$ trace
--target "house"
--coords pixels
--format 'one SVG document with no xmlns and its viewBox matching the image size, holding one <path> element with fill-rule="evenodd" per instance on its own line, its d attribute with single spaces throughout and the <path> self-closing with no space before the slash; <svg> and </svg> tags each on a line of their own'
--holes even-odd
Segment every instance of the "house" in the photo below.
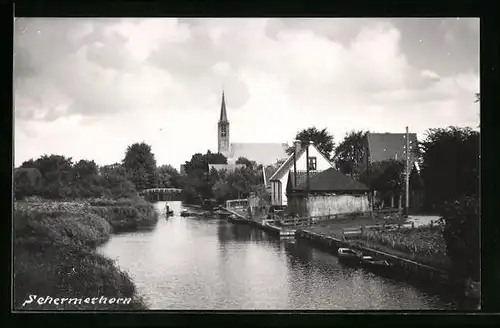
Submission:
<svg viewBox="0 0 500 328">
<path fill-rule="evenodd" d="M 301 145 L 300 141 L 296 141 L 295 144 L 296 171 L 307 171 L 307 163 L 309 166 L 309 170 L 311 174 L 333 168 L 333 165 L 326 156 L 321 153 L 313 144 Z M 271 190 L 271 206 L 287 206 L 286 186 L 288 179 L 289 172 L 294 170 L 294 156 L 292 153 L 286 160 L 270 178 Z"/>
<path fill-rule="evenodd" d="M 295 183 L 294 172 L 289 172 L 287 181 L 288 212 L 296 214 L 302 217 L 314 217 L 338 214 L 358 213 L 371 211 L 371 205 L 369 199 L 369 188 L 360 182 L 342 173 L 334 168 L 330 168 L 324 171 L 313 173 L 309 178 L 309 184 L 307 181 L 307 176 L 302 173 L 297 174 L 297 183 Z"/>
<path fill-rule="evenodd" d="M 406 162 L 406 133 L 372 133 L 368 132 L 364 140 L 364 159 L 363 164 L 367 165 L 388 160 L 400 160 Z M 409 133 L 409 146 L 410 180 L 410 207 L 415 210 L 420 208 L 423 198 L 422 189 L 423 191 L 423 185 L 420 173 L 420 168 L 418 162 L 418 142 L 416 133 Z M 394 196 L 387 199 L 379 199 L 382 203 L 390 204 L 394 208 L 396 201 Z M 399 195 L 398 206 L 401 207 L 404 202 L 403 195 Z"/>
</svg>

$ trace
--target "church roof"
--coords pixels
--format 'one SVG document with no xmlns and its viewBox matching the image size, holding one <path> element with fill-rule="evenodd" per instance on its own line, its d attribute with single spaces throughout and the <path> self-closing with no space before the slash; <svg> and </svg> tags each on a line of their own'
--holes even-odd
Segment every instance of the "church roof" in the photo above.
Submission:
<svg viewBox="0 0 500 328">
<path fill-rule="evenodd" d="M 230 157 L 236 159 L 240 157 L 244 157 L 259 164 L 266 165 L 270 165 L 276 163 L 278 160 L 283 159 L 288 157 L 287 152 L 286 154 L 287 144 L 285 143 L 231 143 L 230 150 Z"/>
</svg>

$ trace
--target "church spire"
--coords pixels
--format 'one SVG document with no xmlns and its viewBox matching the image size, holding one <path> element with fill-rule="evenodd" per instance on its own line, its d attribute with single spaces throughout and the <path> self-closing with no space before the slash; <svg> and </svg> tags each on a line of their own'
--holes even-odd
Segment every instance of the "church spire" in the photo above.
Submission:
<svg viewBox="0 0 500 328">
<path fill-rule="evenodd" d="M 226 108 L 224 93 L 224 91 L 222 91 L 222 102 L 221 107 L 220 122 L 228 122 Z"/>
</svg>

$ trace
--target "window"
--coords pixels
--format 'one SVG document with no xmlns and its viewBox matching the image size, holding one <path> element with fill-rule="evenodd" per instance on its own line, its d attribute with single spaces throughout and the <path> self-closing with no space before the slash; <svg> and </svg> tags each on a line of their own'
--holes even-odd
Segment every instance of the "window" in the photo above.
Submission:
<svg viewBox="0 0 500 328">
<path fill-rule="evenodd" d="M 227 127 L 226 125 L 222 125 L 221 128 L 221 135 L 222 137 L 226 137 L 227 133 Z"/>
<path fill-rule="evenodd" d="M 317 161 L 316 157 L 309 157 L 309 170 L 317 170 Z"/>
</svg>

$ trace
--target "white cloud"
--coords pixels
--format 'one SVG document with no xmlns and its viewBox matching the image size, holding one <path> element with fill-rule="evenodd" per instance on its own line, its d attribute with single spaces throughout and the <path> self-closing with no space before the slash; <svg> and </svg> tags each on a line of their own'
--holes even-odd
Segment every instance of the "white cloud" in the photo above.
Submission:
<svg viewBox="0 0 500 328">
<path fill-rule="evenodd" d="M 422 77 L 425 78 L 430 79 L 428 80 L 436 81 L 440 80 L 440 79 L 439 75 L 435 72 L 428 70 L 423 70 L 421 73 Z"/>
<path fill-rule="evenodd" d="M 479 90 L 479 77 L 472 73 L 475 63 L 452 76 L 440 76 L 437 72 L 413 67 L 401 50 L 400 43 L 404 35 L 393 25 L 376 20 L 364 20 L 355 34 L 355 24 L 348 20 L 300 20 L 294 28 L 288 19 L 280 25 L 273 19 L 210 19 L 188 20 L 167 19 L 93 20 L 63 19 L 27 20 L 25 34 L 16 36 L 15 101 L 16 121 L 15 142 L 16 164 L 44 153 L 59 153 L 76 158 L 92 158 L 102 165 L 119 161 L 129 143 L 144 141 L 150 143 L 160 164 L 169 163 L 177 167 L 194 153 L 216 148 L 216 125 L 219 114 L 221 88 L 225 88 L 232 140 L 243 142 L 290 142 L 298 130 L 313 125 L 326 128 L 334 134 L 337 141 L 342 139 L 346 131 L 354 129 L 401 132 L 407 124 L 413 132 L 423 133 L 427 128 L 453 124 L 478 126 L 478 107 L 473 101 L 473 94 Z M 343 30 L 348 30 L 352 37 L 347 41 L 340 38 Z"/>
</svg>

